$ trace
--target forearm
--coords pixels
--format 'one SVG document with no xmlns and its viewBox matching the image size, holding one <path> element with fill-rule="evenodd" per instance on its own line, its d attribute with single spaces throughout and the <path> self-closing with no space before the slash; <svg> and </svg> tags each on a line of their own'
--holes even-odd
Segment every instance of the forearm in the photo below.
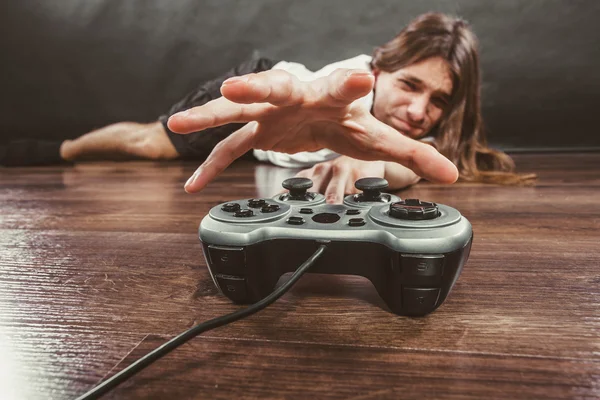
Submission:
<svg viewBox="0 0 600 400">
<path fill-rule="evenodd" d="M 395 190 L 404 188 L 412 185 L 417 183 L 421 178 L 411 170 L 407 168 L 400 164 L 392 162 L 385 162 L 385 173 L 384 178 L 388 181 L 389 185 L 389 190 Z"/>
</svg>

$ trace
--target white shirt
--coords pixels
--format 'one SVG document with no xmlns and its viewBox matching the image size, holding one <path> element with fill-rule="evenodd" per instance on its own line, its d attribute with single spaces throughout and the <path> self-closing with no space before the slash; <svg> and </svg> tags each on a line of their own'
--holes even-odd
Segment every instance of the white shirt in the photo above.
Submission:
<svg viewBox="0 0 600 400">
<path fill-rule="evenodd" d="M 252 154 L 260 161 L 269 162 L 275 165 L 287 168 L 306 168 L 318 163 L 330 160 L 340 155 L 328 149 L 324 149 L 313 152 L 300 152 L 293 154 L 282 153 L 270 150 L 266 151 L 262 150 L 254 149 Z M 363 54 L 349 59 L 333 63 L 326 66 L 315 72 L 308 70 L 303 64 L 292 62 L 282 61 L 277 63 L 272 69 L 277 69 L 284 70 L 294 75 L 301 81 L 311 81 L 321 77 L 327 76 L 332 73 L 335 69 L 341 68 L 348 69 L 362 69 L 370 71 L 370 67 L 371 57 Z M 369 94 L 354 101 L 359 102 L 369 111 L 372 106 L 374 96 L 372 90 Z"/>
</svg>

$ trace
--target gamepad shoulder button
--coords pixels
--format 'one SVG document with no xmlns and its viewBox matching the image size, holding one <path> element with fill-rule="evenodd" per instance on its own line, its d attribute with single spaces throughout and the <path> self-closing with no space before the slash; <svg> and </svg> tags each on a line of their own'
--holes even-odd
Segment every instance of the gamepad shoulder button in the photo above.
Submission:
<svg viewBox="0 0 600 400">
<path fill-rule="evenodd" d="M 423 287 L 432 286 L 440 286 L 442 279 L 444 262 L 445 258 L 443 254 L 401 254 L 399 259 L 401 267 L 403 280 L 405 284 L 409 284 L 411 286 Z"/>
<path fill-rule="evenodd" d="M 402 287 L 402 297 L 403 307 L 408 310 L 410 315 L 422 315 L 426 313 L 434 307 L 439 296 L 440 290 L 439 288 L 416 288 Z"/>
<path fill-rule="evenodd" d="M 228 212 L 234 212 L 239 211 L 241 207 L 240 204 L 236 203 L 225 203 L 221 208 L 223 211 Z"/>
<path fill-rule="evenodd" d="M 217 275 L 215 277 L 222 292 L 235 302 L 243 302 L 247 297 L 246 279 L 244 277 L 223 275 Z"/>
<path fill-rule="evenodd" d="M 409 220 L 428 220 L 436 218 L 440 215 L 439 209 L 435 203 L 421 201 L 418 199 L 406 199 L 390 204 L 389 215 L 394 218 Z"/>
<path fill-rule="evenodd" d="M 216 273 L 231 275 L 241 275 L 245 274 L 245 251 L 244 247 L 221 246 L 213 245 L 208 245 L 208 253 Z"/>
</svg>

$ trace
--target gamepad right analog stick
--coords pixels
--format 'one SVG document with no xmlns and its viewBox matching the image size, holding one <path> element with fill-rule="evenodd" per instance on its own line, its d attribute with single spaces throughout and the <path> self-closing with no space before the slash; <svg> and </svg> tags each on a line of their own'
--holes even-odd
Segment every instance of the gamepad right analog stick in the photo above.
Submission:
<svg viewBox="0 0 600 400">
<path fill-rule="evenodd" d="M 360 190 L 364 192 L 362 194 L 357 196 L 357 201 L 373 201 L 384 202 L 389 201 L 389 196 L 385 194 L 382 195 L 382 191 L 388 188 L 388 181 L 383 178 L 377 178 L 370 177 L 366 178 L 361 178 L 355 182 L 355 187 Z"/>
<path fill-rule="evenodd" d="M 385 178 L 367 177 L 359 179 L 355 182 L 355 187 L 363 192 L 358 194 L 347 196 L 345 197 L 344 202 L 346 205 L 362 207 L 373 206 L 379 204 L 383 204 L 401 200 L 399 197 L 386 193 L 381 192 L 388 188 L 388 182 Z"/>
</svg>

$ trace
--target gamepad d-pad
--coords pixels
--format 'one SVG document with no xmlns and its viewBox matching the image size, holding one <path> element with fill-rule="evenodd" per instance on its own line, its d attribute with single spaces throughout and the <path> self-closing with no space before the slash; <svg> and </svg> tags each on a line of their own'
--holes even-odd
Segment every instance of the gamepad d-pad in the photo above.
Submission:
<svg viewBox="0 0 600 400">
<path fill-rule="evenodd" d="M 356 187 L 364 191 L 359 195 L 346 196 L 343 204 L 326 204 L 322 195 L 307 193 L 313 182 L 304 178 L 293 178 L 302 180 L 286 181 L 284 186 L 291 192 L 268 199 L 247 199 L 234 201 L 214 206 L 200 224 L 199 234 L 211 276 L 223 294 L 237 303 L 253 303 L 265 297 L 273 291 L 279 278 L 286 272 L 292 272 L 310 256 L 322 242 L 328 242 L 328 249 L 309 272 L 360 275 L 369 279 L 390 309 L 396 314 L 416 316 L 425 315 L 440 306 L 452 288 L 468 258 L 472 239 L 472 225 L 455 209 L 445 205 L 413 199 L 402 200 L 395 196 L 381 192 L 388 184 L 379 178 L 357 181 Z"/>
</svg>

